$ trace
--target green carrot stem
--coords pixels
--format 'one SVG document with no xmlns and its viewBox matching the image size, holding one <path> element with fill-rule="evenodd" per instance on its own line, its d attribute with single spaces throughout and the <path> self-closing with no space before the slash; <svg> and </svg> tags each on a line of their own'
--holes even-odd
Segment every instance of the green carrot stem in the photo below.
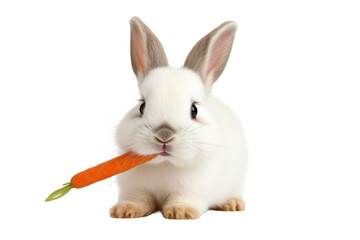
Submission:
<svg viewBox="0 0 360 240">
<path fill-rule="evenodd" d="M 55 191 L 48 196 L 49 197 L 45 199 L 46 202 L 58 199 L 59 198 L 60 198 L 69 192 L 72 188 L 70 181 L 69 183 L 66 183 L 62 185 L 65 186 Z"/>
</svg>

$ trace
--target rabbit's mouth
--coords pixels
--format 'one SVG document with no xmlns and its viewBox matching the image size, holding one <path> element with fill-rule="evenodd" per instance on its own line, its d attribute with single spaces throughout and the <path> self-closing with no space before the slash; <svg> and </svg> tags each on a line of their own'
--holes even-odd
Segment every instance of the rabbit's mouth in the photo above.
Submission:
<svg viewBox="0 0 360 240">
<path fill-rule="evenodd" d="M 159 154 L 160 156 L 164 156 L 167 157 L 172 155 L 167 151 L 170 151 L 171 147 L 168 145 L 164 143 L 161 147 L 161 152 Z"/>
<path fill-rule="evenodd" d="M 171 154 L 165 151 L 162 152 L 158 154 L 161 156 L 165 156 L 166 157 L 171 156 Z"/>
</svg>

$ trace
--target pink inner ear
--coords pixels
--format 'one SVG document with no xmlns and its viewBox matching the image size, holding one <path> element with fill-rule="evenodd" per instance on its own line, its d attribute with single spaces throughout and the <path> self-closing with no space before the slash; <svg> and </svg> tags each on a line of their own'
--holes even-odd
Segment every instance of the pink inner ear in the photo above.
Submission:
<svg viewBox="0 0 360 240">
<path fill-rule="evenodd" d="M 229 41 L 230 37 L 233 33 L 233 29 L 228 29 L 221 33 L 217 38 L 213 44 L 211 45 L 211 49 L 209 49 L 209 55 L 207 67 L 205 74 L 207 78 L 211 72 L 216 68 L 218 67 L 222 60 L 226 57 L 225 55 L 227 51 L 226 50 L 229 46 Z"/>
<path fill-rule="evenodd" d="M 146 52 L 145 48 L 144 41 L 142 34 L 139 28 L 135 28 L 134 31 L 133 41 L 134 47 L 133 45 L 134 52 L 134 56 L 135 63 L 141 70 L 144 75 L 146 71 Z"/>
<path fill-rule="evenodd" d="M 145 52 L 144 50 L 142 51 L 141 52 L 136 54 L 136 59 L 137 63 L 141 70 L 144 75 L 146 69 L 145 68 L 145 64 L 143 60 L 144 52 Z"/>
</svg>

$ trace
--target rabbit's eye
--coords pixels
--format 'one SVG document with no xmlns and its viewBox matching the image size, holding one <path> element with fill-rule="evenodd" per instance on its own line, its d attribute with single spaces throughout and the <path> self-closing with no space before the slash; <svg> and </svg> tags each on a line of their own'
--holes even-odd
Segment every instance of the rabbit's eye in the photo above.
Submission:
<svg viewBox="0 0 360 240">
<path fill-rule="evenodd" d="M 145 106 L 145 102 L 143 102 L 140 106 L 139 111 L 142 116 L 144 113 Z"/>
<path fill-rule="evenodd" d="M 191 117 L 192 119 L 196 119 L 196 118 L 198 111 L 195 105 L 196 104 L 192 104 L 191 109 Z"/>
</svg>

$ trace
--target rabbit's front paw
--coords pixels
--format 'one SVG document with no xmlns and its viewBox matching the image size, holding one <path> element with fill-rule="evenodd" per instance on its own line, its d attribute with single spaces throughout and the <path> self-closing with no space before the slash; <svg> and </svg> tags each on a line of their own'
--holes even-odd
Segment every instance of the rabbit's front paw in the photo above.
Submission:
<svg viewBox="0 0 360 240">
<path fill-rule="evenodd" d="M 110 216 L 114 218 L 136 218 L 145 216 L 146 214 L 145 208 L 140 204 L 129 202 L 120 202 L 116 204 L 110 209 Z"/>
<path fill-rule="evenodd" d="M 244 211 L 245 209 L 245 204 L 243 200 L 238 198 L 232 198 L 221 204 L 219 207 L 215 208 L 215 210 L 226 211 Z"/>
<path fill-rule="evenodd" d="M 171 219 L 195 219 L 199 217 L 199 213 L 198 212 L 195 208 L 187 206 L 181 205 L 168 205 L 163 208 L 162 213 L 164 217 L 164 218 Z"/>
</svg>

